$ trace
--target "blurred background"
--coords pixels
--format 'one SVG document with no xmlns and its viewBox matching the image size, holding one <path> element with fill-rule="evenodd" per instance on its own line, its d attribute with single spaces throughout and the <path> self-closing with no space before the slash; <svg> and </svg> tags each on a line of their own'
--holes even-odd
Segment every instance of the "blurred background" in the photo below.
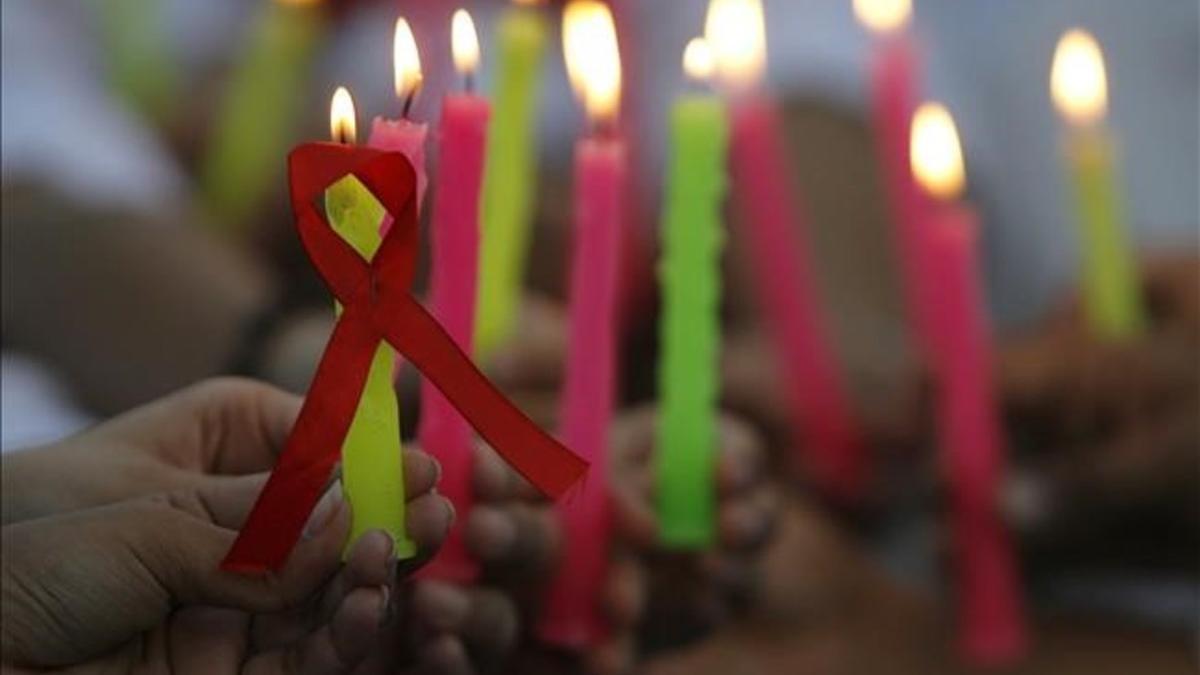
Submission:
<svg viewBox="0 0 1200 675">
<path fill-rule="evenodd" d="M 923 97 L 943 101 L 956 117 L 966 156 L 969 198 L 980 211 L 982 270 L 994 334 L 997 395 L 1012 448 L 1003 508 L 1019 541 L 1036 637 L 1031 672 L 1194 672 L 1200 619 L 1200 391 L 1200 276 L 1196 268 L 1200 235 L 1200 6 L 1192 0 L 1054 0 L 1050 1 L 916 0 L 910 31 L 924 63 Z M 398 116 L 390 68 L 395 16 L 408 17 L 420 48 L 425 83 L 411 111 L 415 120 L 435 122 L 443 93 L 461 86 L 451 64 L 448 27 L 457 3 L 396 0 L 59 0 L 4 0 L 0 52 L 3 204 L 3 378 L 1 441 L 4 451 L 49 441 L 208 375 L 250 374 L 302 392 L 330 327 L 329 301 L 295 241 L 287 205 L 284 154 L 294 143 L 328 138 L 328 98 L 339 84 L 355 94 L 361 131 L 375 115 Z M 782 106 L 788 152 L 812 219 L 814 262 L 836 347 L 883 467 L 866 513 L 795 500 L 763 567 L 760 591 L 730 628 L 648 632 L 652 672 L 833 672 L 929 672 L 957 667 L 940 645 L 945 630 L 944 495 L 933 460 L 927 379 L 909 339 L 869 110 L 868 76 L 874 42 L 847 0 L 766 0 L 767 84 Z M 1103 46 L 1109 80 L 1108 125 L 1118 145 L 1117 180 L 1153 324 L 1143 339 L 1117 347 L 1093 342 L 1082 328 L 1076 303 L 1081 258 L 1063 158 L 1063 126 L 1047 90 L 1051 60 L 1059 37 L 1072 26 L 1089 29 Z M 634 289 L 625 343 L 624 403 L 653 400 L 658 306 L 654 277 L 669 105 L 688 86 L 678 67 L 684 45 L 704 27 L 704 0 L 613 0 L 624 66 L 622 122 L 634 159 L 627 276 Z M 552 305 L 563 299 L 568 257 L 571 148 L 585 122 L 566 77 L 557 35 L 560 3 L 547 3 L 551 33 L 541 74 L 536 131 L 539 172 L 528 294 Z M 744 269 L 752 262 L 734 240 L 726 254 L 724 403 L 756 420 L 775 445 L 785 445 L 778 421 L 779 378 L 765 352 Z M 483 64 L 479 91 L 492 91 L 493 28 L 508 1 L 463 0 L 480 30 Z M 221 127 L 239 95 L 264 112 L 258 125 L 232 132 Z M 415 418 L 415 385 L 408 377 L 406 426 Z"/>
</svg>

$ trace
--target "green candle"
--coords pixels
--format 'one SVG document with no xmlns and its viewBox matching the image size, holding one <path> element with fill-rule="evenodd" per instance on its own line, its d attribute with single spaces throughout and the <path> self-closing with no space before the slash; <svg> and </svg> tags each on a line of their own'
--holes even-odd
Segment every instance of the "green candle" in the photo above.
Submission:
<svg viewBox="0 0 1200 675">
<path fill-rule="evenodd" d="M 304 84 L 323 21 L 318 9 L 311 0 L 275 0 L 264 4 L 245 54 L 232 73 L 220 107 L 202 169 L 202 182 L 209 208 L 225 228 L 244 228 L 264 194 L 279 181 L 284 169 L 282 158 L 293 139 L 298 111 L 302 109 Z"/>
<path fill-rule="evenodd" d="M 724 104 L 712 95 L 689 94 L 676 101 L 671 113 L 670 153 L 663 220 L 663 257 L 659 271 L 664 303 L 661 331 L 662 356 L 660 366 L 660 418 L 657 459 L 659 528 L 664 544 L 690 549 L 710 544 L 714 536 L 714 466 L 717 436 L 716 425 L 720 278 L 719 257 L 724 236 L 721 215 L 726 185 L 725 171 L 727 128 Z M 685 53 L 685 67 L 694 74 L 692 53 L 707 49 L 703 42 L 692 41 Z"/>
<path fill-rule="evenodd" d="M 497 78 L 488 141 L 482 199 L 482 232 L 476 317 L 475 350 L 477 356 L 484 357 L 511 334 L 519 304 L 530 236 L 532 192 L 536 171 L 536 157 L 533 128 L 540 72 L 547 28 L 541 12 L 534 8 L 516 7 L 503 14 L 497 29 Z"/>
<path fill-rule="evenodd" d="M 1083 270 L 1083 296 L 1089 322 L 1097 335 L 1109 339 L 1129 339 L 1141 332 L 1145 321 L 1134 258 L 1116 188 L 1113 141 L 1102 124 L 1107 102 L 1107 83 L 1102 53 L 1096 40 L 1085 31 L 1074 29 L 1064 34 L 1057 47 L 1051 73 L 1051 95 L 1070 128 L 1066 144 L 1066 158 L 1078 214 Z"/>
<path fill-rule="evenodd" d="M 346 549 L 368 530 L 382 529 L 392 536 L 399 559 L 415 555 L 415 547 L 405 531 L 405 501 L 401 439 L 398 406 L 392 378 L 395 365 L 395 351 L 385 342 L 381 342 L 376 350 L 354 418 L 342 446 L 342 485 L 352 512 L 352 526 Z M 379 228 L 385 214 L 384 209 L 356 177 L 347 176 L 331 186 L 325 193 L 326 214 L 332 227 L 365 259 L 370 260 L 381 243 Z"/>
<path fill-rule="evenodd" d="M 177 72 L 166 41 L 162 0 L 104 0 L 101 10 L 101 24 L 109 83 L 131 106 L 157 123 L 165 123 L 170 117 L 176 104 Z"/>
</svg>

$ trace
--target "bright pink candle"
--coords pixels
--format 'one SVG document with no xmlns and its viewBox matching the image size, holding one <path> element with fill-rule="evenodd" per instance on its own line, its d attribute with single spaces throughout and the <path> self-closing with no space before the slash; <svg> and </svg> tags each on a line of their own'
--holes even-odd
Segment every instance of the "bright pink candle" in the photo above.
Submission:
<svg viewBox="0 0 1200 675">
<path fill-rule="evenodd" d="M 818 485 L 830 495 L 845 502 L 858 499 L 865 488 L 867 469 L 862 441 L 835 354 L 830 345 L 826 324 L 814 279 L 806 237 L 808 223 L 783 153 L 785 148 L 773 102 L 762 96 L 746 98 L 734 105 L 731 116 L 731 159 L 735 199 L 742 213 L 751 258 L 748 265 L 755 284 L 765 324 L 773 339 L 795 409 L 797 450 L 803 453 L 801 460 Z"/>
<path fill-rule="evenodd" d="M 457 344 L 469 353 L 473 340 L 478 250 L 480 231 L 479 206 L 490 104 L 483 98 L 469 93 L 445 96 L 438 132 L 437 196 L 433 206 L 431 229 L 432 264 L 430 290 L 430 309 Z M 478 575 L 478 564 L 467 552 L 463 538 L 463 524 L 472 505 L 473 434 L 467 423 L 435 386 L 427 380 L 421 380 L 421 417 L 418 436 L 421 447 L 435 456 L 443 469 L 438 489 L 464 517 L 456 522 L 425 572 L 431 577 L 463 583 L 475 580 Z"/>
<path fill-rule="evenodd" d="M 417 175 L 417 188 L 418 210 L 422 208 L 428 180 L 425 168 L 425 147 L 428 130 L 428 124 L 415 122 L 406 118 L 392 120 L 376 117 L 373 121 L 368 146 L 376 149 L 401 152 L 410 160 Z M 390 218 L 386 218 L 381 227 L 381 233 L 385 235 L 390 225 Z"/>
<path fill-rule="evenodd" d="M 562 418 L 563 442 L 592 465 L 587 477 L 578 490 L 566 496 L 558 507 L 563 539 L 563 552 L 559 572 L 549 590 L 538 627 L 539 637 L 552 644 L 577 650 L 594 644 L 608 633 L 599 605 L 608 571 L 610 527 L 607 446 L 615 395 L 617 277 L 623 208 L 622 193 L 626 170 L 625 144 L 614 138 L 591 137 L 578 142 L 575 158 L 574 216 L 575 227 L 570 286 L 569 341 Z"/>
<path fill-rule="evenodd" d="M 930 325 L 934 299 L 928 248 L 927 220 L 923 214 L 930 206 L 927 196 L 920 190 L 913 176 L 910 160 L 910 127 L 919 89 L 918 58 L 912 42 L 903 34 L 882 36 L 877 44 L 871 68 L 872 111 L 879 165 L 895 230 L 894 237 L 904 283 L 904 291 L 912 337 L 928 358 L 937 352 L 931 341 L 933 333 Z"/>
<path fill-rule="evenodd" d="M 941 347 L 937 372 L 939 377 L 938 422 L 943 458 L 951 494 L 951 524 L 957 570 L 961 651 L 968 660 L 977 665 L 1001 665 L 1022 657 L 1028 645 L 1014 550 L 996 508 L 1003 471 L 1004 443 L 993 398 L 988 331 L 976 251 L 976 217 L 963 207 L 946 206 L 931 211 L 929 249 L 934 268 L 938 302 L 932 317 Z"/>
</svg>

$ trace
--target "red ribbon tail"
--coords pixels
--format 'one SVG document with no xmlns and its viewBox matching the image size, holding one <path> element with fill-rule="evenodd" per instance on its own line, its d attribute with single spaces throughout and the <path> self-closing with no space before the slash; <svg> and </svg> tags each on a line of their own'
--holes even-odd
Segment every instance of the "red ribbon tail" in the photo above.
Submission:
<svg viewBox="0 0 1200 675">
<path fill-rule="evenodd" d="M 221 569 L 246 574 L 262 574 L 282 568 L 328 482 L 340 457 L 341 444 L 351 424 L 379 337 L 360 310 L 347 309 L 337 324 L 321 359 L 307 396 L 279 460 L 232 547 L 221 564 Z"/>
<path fill-rule="evenodd" d="M 388 292 L 375 309 L 373 318 L 387 340 L 428 378 L 487 442 L 512 466 L 546 496 L 558 498 L 587 471 L 587 463 L 541 429 L 512 403 L 489 381 L 430 314 L 406 292 Z"/>
</svg>

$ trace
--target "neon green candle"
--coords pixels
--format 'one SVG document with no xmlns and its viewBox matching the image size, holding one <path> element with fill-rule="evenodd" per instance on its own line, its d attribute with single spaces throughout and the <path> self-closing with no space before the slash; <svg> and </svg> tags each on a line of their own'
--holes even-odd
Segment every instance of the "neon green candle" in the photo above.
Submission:
<svg viewBox="0 0 1200 675">
<path fill-rule="evenodd" d="M 379 528 L 389 533 L 394 540 L 397 557 L 403 559 L 415 555 L 415 545 L 407 536 L 405 525 L 405 499 L 401 439 L 398 405 L 392 379 L 396 358 L 394 350 L 382 340 L 375 352 L 354 418 L 342 446 L 342 485 L 352 513 L 352 527 L 346 550 L 366 531 Z M 328 188 L 325 195 L 326 215 L 334 230 L 366 260 L 372 259 L 382 240 L 379 229 L 386 211 L 356 177 L 346 176 Z M 354 142 L 353 104 L 347 91 L 340 87 L 335 94 L 331 117 L 335 140 Z"/>
<path fill-rule="evenodd" d="M 719 332 L 718 310 L 720 287 L 719 255 L 723 239 L 721 212 L 726 183 L 725 168 L 727 127 L 724 104 L 713 95 L 691 94 L 678 99 L 671 112 L 671 145 L 663 221 L 663 258 L 659 272 L 664 301 L 661 329 L 660 414 L 657 460 L 659 528 L 664 544 L 681 548 L 701 547 L 711 543 L 714 536 L 714 465 L 716 449 L 716 415 Z M 688 44 L 684 59 L 685 69 L 694 77 L 706 77 L 711 70 L 711 58 L 706 43 L 699 38 Z"/>
<path fill-rule="evenodd" d="M 475 353 L 483 358 L 511 334 L 520 298 L 530 236 L 533 181 L 536 173 L 536 157 L 533 128 L 540 71 L 547 30 L 545 18 L 535 7 L 514 7 L 504 14 L 497 27 L 497 78 L 488 138 L 482 201 L 482 235 L 480 255 L 480 272 L 476 310 Z"/>
<path fill-rule="evenodd" d="M 1127 339 L 1140 333 L 1144 325 L 1144 313 L 1138 285 L 1137 272 L 1116 185 L 1113 141 L 1102 125 L 1107 102 L 1107 85 L 1102 53 L 1098 44 L 1089 33 L 1076 29 L 1065 33 L 1057 46 L 1051 73 L 1051 94 L 1057 106 L 1070 127 L 1065 152 L 1078 215 L 1083 266 L 1083 295 L 1088 318 L 1095 334 L 1108 339 Z"/>
<path fill-rule="evenodd" d="M 134 108 L 155 122 L 164 123 L 170 118 L 176 104 L 177 73 L 166 40 L 163 12 L 165 2 L 161 0 L 105 0 L 101 8 L 101 23 L 109 82 L 113 89 Z"/>
<path fill-rule="evenodd" d="M 202 182 L 209 208 L 226 228 L 242 228 L 271 186 L 277 183 L 285 168 L 282 160 L 294 133 L 308 68 L 323 23 L 319 8 L 313 0 L 274 0 L 265 3 L 243 58 L 232 73 L 220 107 L 210 143 L 202 168 Z"/>
</svg>

